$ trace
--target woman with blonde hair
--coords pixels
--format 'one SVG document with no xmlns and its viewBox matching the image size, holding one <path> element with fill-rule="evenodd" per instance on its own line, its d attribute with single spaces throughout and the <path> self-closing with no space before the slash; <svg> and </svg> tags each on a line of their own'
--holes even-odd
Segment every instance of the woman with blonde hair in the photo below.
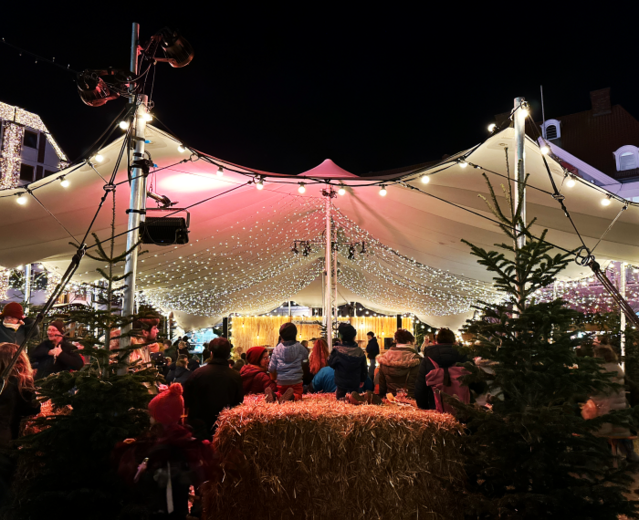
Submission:
<svg viewBox="0 0 639 520">
<path fill-rule="evenodd" d="M 13 440 L 18 439 L 21 420 L 25 417 L 39 413 L 40 405 L 35 399 L 35 392 L 33 370 L 26 354 L 23 350 L 19 356 L 8 377 L 5 388 L 0 395 L 0 506 L 5 502 L 10 486 L 15 467 L 15 461 L 8 450 L 11 446 Z M 4 371 L 18 350 L 18 344 L 6 343 L 0 343 L 0 372 Z"/>
<path fill-rule="evenodd" d="M 316 375 L 320 370 L 326 366 L 329 355 L 328 347 L 326 341 L 322 338 L 316 338 L 313 347 L 309 357 L 309 367 L 311 375 Z"/>
</svg>

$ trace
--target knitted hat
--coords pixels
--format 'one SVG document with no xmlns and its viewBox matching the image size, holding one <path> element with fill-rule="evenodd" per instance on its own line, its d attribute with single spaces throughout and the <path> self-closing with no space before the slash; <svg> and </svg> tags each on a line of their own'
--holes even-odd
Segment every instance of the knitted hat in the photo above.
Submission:
<svg viewBox="0 0 639 520">
<path fill-rule="evenodd" d="M 287 322 L 282 325 L 279 330 L 279 334 L 283 341 L 291 340 L 295 340 L 297 336 L 297 327 L 292 322 Z"/>
<path fill-rule="evenodd" d="M 265 351 L 266 353 L 266 348 L 260 346 L 249 348 L 246 354 L 246 359 L 249 364 L 257 365 L 260 361 Z"/>
<path fill-rule="evenodd" d="M 338 332 L 341 338 L 346 341 L 352 341 L 356 338 L 357 333 L 356 329 L 351 325 L 347 323 L 341 323 L 338 328 Z"/>
<path fill-rule="evenodd" d="M 23 307 L 19 303 L 15 302 L 10 302 L 4 306 L 1 316 L 4 317 L 13 317 L 17 319 L 21 320 L 25 317 Z"/>
<path fill-rule="evenodd" d="M 63 324 L 63 322 L 59 320 L 55 320 L 55 321 L 49 323 L 49 326 L 52 326 L 56 328 L 63 336 L 65 332 L 64 322 Z"/>
<path fill-rule="evenodd" d="M 159 423 L 165 425 L 170 425 L 179 423 L 184 412 L 184 400 L 182 396 L 183 391 L 181 383 L 174 383 L 166 391 L 162 392 L 152 399 L 149 404 L 149 411 L 154 419 Z"/>
</svg>

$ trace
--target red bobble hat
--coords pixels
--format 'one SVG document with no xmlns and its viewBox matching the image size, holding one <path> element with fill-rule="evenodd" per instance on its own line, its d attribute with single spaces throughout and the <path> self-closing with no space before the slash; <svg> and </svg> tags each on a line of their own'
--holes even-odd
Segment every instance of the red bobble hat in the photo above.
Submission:
<svg viewBox="0 0 639 520">
<path fill-rule="evenodd" d="M 165 391 L 153 398 L 149 404 L 149 410 L 153 418 L 159 423 L 165 425 L 170 425 L 179 423 L 184 412 L 184 400 L 182 396 L 183 390 L 181 383 L 174 383 Z"/>
<path fill-rule="evenodd" d="M 20 320 L 24 319 L 24 311 L 22 305 L 16 302 L 10 302 L 4 306 L 1 316 L 4 317 L 13 317 Z"/>
<path fill-rule="evenodd" d="M 246 359 L 249 364 L 257 365 L 259 362 L 264 352 L 266 352 L 266 348 L 260 346 L 249 348 L 246 354 Z"/>
</svg>

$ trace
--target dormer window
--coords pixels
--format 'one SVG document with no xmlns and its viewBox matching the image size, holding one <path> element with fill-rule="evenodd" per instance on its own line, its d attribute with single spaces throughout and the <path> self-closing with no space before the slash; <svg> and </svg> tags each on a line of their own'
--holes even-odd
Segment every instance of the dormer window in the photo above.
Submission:
<svg viewBox="0 0 639 520">
<path fill-rule="evenodd" d="M 560 121 L 552 119 L 545 122 L 542 126 L 543 133 L 544 137 L 548 140 L 552 140 L 557 139 L 561 137 Z"/>
<path fill-rule="evenodd" d="M 621 147 L 613 153 L 615 157 L 617 171 L 624 171 L 633 170 L 639 168 L 639 148 L 632 145 L 626 145 Z"/>
</svg>

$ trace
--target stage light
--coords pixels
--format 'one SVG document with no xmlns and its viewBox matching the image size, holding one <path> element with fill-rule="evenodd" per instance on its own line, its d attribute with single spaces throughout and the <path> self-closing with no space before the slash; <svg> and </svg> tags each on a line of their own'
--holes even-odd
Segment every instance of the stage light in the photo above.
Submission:
<svg viewBox="0 0 639 520">
<path fill-rule="evenodd" d="M 223 166 L 219 166 L 217 171 L 216 174 L 218 177 L 222 177 L 224 175 L 224 171 L 222 167 Z"/>
<path fill-rule="evenodd" d="M 458 162 L 460 168 L 465 168 L 469 165 L 468 164 L 465 160 L 461 159 Z"/>
<path fill-rule="evenodd" d="M 99 154 L 98 154 L 94 156 L 94 160 L 99 163 L 101 163 L 105 160 L 104 159 L 103 155 Z"/>
<path fill-rule="evenodd" d="M 298 188 L 298 192 L 301 194 L 305 193 L 306 189 L 304 185 L 304 183 L 300 183 Z"/>
<path fill-rule="evenodd" d="M 568 178 L 566 182 L 566 186 L 570 188 L 574 187 L 576 185 L 576 181 L 573 176 L 568 176 Z"/>
<path fill-rule="evenodd" d="M 341 196 L 345 195 L 346 191 L 345 186 L 342 184 L 340 184 L 340 188 L 338 190 L 338 194 Z"/>
<path fill-rule="evenodd" d="M 25 205 L 27 202 L 27 198 L 25 193 L 23 193 L 17 196 L 16 202 L 21 205 Z"/>
<path fill-rule="evenodd" d="M 159 32 L 162 39 L 161 44 L 162 49 L 166 57 L 166 60 L 156 60 L 159 61 L 167 61 L 173 68 L 181 68 L 189 64 L 192 60 L 194 56 L 194 52 L 192 46 L 176 31 L 166 28 Z"/>
<path fill-rule="evenodd" d="M 60 180 L 61 186 L 65 188 L 69 187 L 70 183 L 70 181 L 63 176 L 59 178 L 61 179 Z"/>
<path fill-rule="evenodd" d="M 421 178 L 421 182 L 424 184 L 428 184 L 430 181 L 430 176 L 426 175 L 423 175 Z"/>
<path fill-rule="evenodd" d="M 608 206 L 610 205 L 612 200 L 610 195 L 609 195 L 601 200 L 601 204 L 604 206 Z"/>
<path fill-rule="evenodd" d="M 123 130 L 127 130 L 129 127 L 129 122 L 127 121 L 122 121 L 119 123 L 119 127 Z"/>
<path fill-rule="evenodd" d="M 186 149 L 181 143 L 180 145 L 178 145 L 177 149 L 179 153 L 183 153 L 187 150 Z"/>
<path fill-rule="evenodd" d="M 260 177 L 259 179 L 256 183 L 256 188 L 259 190 L 263 190 L 264 186 L 262 177 L 261 179 Z"/>
<path fill-rule="evenodd" d="M 382 184 L 379 193 L 379 195 L 383 197 L 386 196 L 387 192 L 386 187 L 383 185 Z"/>
<path fill-rule="evenodd" d="M 497 126 L 495 123 L 493 123 L 488 126 L 488 131 L 492 133 L 493 132 L 494 132 Z"/>
<path fill-rule="evenodd" d="M 93 107 L 98 107 L 104 105 L 109 101 L 117 98 L 120 94 L 111 91 L 105 81 L 100 76 L 99 71 L 86 70 L 79 74 L 76 81 L 78 92 L 83 102 L 87 105 Z"/>
</svg>

